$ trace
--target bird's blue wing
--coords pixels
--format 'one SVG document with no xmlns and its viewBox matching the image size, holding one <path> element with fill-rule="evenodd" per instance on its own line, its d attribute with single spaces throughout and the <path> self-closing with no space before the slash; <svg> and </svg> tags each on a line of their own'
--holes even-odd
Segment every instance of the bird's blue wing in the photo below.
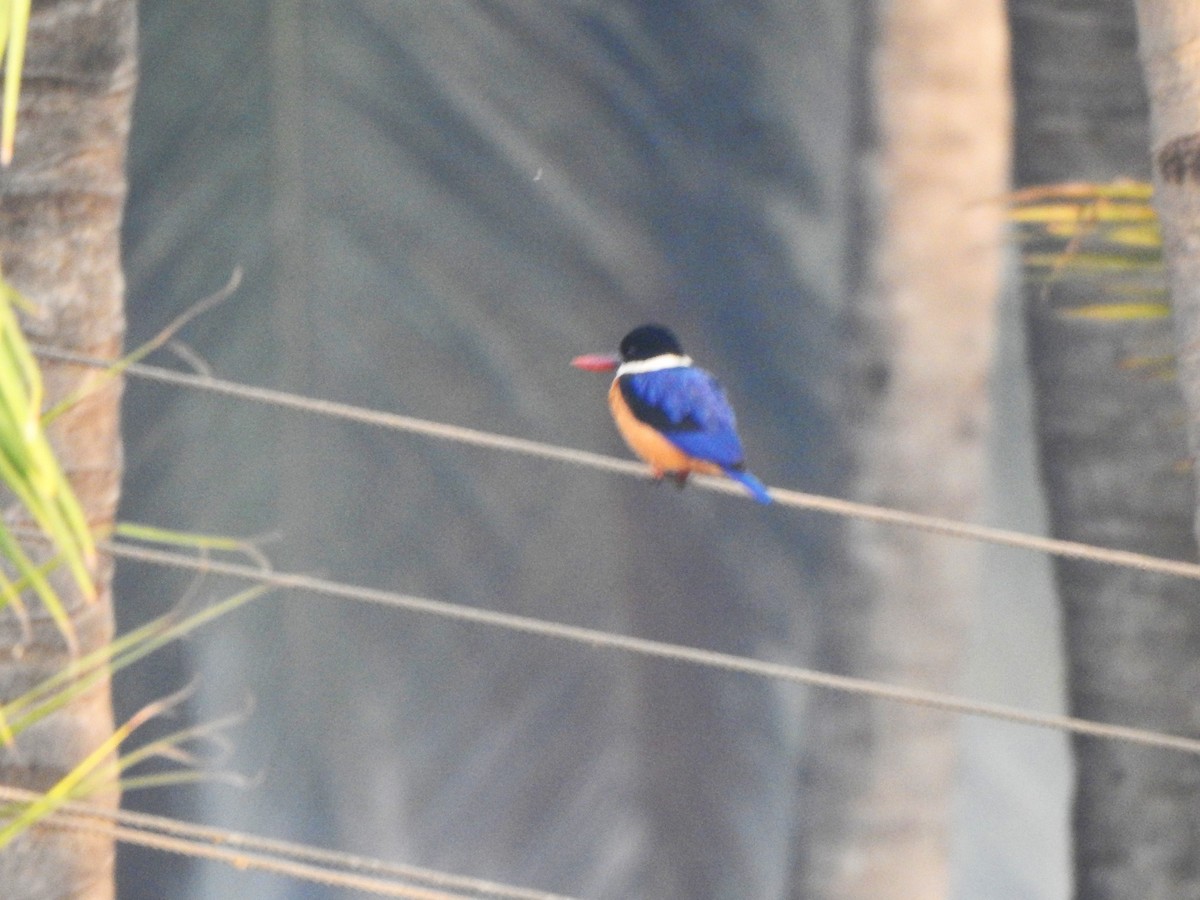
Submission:
<svg viewBox="0 0 1200 900">
<path fill-rule="evenodd" d="M 621 376 L 619 384 L 624 398 L 634 416 L 662 433 L 670 442 L 691 456 L 725 467 L 741 466 L 744 454 L 736 429 L 735 417 L 722 388 L 710 373 L 694 367 L 679 367 Z"/>
</svg>

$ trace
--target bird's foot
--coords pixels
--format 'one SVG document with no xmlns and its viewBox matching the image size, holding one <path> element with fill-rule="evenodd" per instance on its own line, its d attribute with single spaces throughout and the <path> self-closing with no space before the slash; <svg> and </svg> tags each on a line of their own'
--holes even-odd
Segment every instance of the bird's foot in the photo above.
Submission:
<svg viewBox="0 0 1200 900">
<path fill-rule="evenodd" d="M 654 468 L 651 471 L 652 476 L 656 482 L 662 482 L 665 478 L 669 478 L 678 488 L 683 488 L 686 484 L 689 474 L 687 471 L 670 471 Z"/>
</svg>

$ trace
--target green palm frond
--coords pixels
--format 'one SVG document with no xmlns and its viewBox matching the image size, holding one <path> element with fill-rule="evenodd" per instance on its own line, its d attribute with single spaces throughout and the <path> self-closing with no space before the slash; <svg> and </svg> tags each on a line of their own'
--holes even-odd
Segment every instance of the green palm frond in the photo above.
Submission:
<svg viewBox="0 0 1200 900">
<path fill-rule="evenodd" d="M 31 0 L 0 0 L 0 60 L 4 65 L 5 72 L 3 92 L 3 108 L 0 114 L 0 165 L 7 166 L 13 158 L 16 128 L 17 111 L 31 6 Z"/>
<path fill-rule="evenodd" d="M 184 695 L 183 691 L 148 706 L 126 722 L 47 792 L 31 803 L 0 806 L 0 848 L 69 801 L 81 799 L 112 788 L 129 789 L 211 780 L 238 780 L 233 776 L 201 769 L 195 756 L 185 748 L 198 741 L 213 742 L 220 733 L 240 718 L 231 717 L 182 729 L 119 754 L 119 746 L 146 722 L 177 704 Z M 92 689 L 96 684 L 169 643 L 269 592 L 267 587 L 257 585 L 186 616 L 170 612 L 80 659 L 75 665 L 48 678 L 23 695 L 0 707 L 0 720 L 5 722 L 10 739 Z M 130 768 L 154 759 L 168 760 L 175 768 L 132 777 L 124 775 Z"/>
<path fill-rule="evenodd" d="M 95 543 L 81 506 L 52 449 L 41 418 L 45 393 L 40 372 L 19 324 L 16 306 L 29 304 L 0 275 L 0 479 L 16 499 L 22 511 L 50 541 L 57 561 L 68 569 L 84 598 L 93 601 L 97 593 L 91 574 L 96 555 Z M 10 561 L 20 582 L 32 588 L 58 626 L 73 653 L 76 647 L 75 634 L 63 603 L 47 578 L 48 568 L 35 564 L 14 536 L 8 523 L 0 521 L 0 552 Z M 0 578 L 0 606 L 13 603 L 20 616 L 25 617 L 13 579 L 6 575 Z"/>
<path fill-rule="evenodd" d="M 1152 200 L 1152 187 L 1143 181 L 1121 180 L 1106 184 L 1079 182 L 1039 186 L 1016 191 L 1011 197 L 1010 219 L 1015 226 L 1026 277 L 1042 284 L 1043 298 L 1052 299 L 1055 285 L 1070 280 L 1072 297 L 1091 295 L 1087 302 L 1072 301 L 1057 310 L 1063 316 L 1101 322 L 1113 322 L 1160 318 L 1170 315 L 1162 253 L 1162 238 Z"/>
</svg>

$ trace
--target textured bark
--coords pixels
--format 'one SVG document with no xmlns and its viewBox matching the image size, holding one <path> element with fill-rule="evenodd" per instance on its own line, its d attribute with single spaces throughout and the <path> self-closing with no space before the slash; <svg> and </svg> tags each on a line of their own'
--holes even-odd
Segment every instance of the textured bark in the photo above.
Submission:
<svg viewBox="0 0 1200 900">
<path fill-rule="evenodd" d="M 1133 57 L 1137 30 L 1129 0 L 1024 0 L 1008 4 L 1011 38 L 1016 111 L 1015 176 L 1019 185 L 1050 183 L 1071 178 L 1111 179 L 1121 177 L 1149 177 L 1146 155 L 1147 109 L 1144 84 Z"/>
<path fill-rule="evenodd" d="M 955 3 L 902 1 L 878 3 L 872 85 L 874 112 L 866 129 L 863 252 L 873 254 L 850 311 L 846 384 L 853 492 L 858 499 L 962 519 L 975 517 L 980 503 L 994 302 L 997 294 L 1003 226 L 1000 204 L 1008 176 L 1007 46 L 1001 4 L 992 0 Z M 821 695 L 813 715 L 813 758 L 806 771 L 802 851 L 793 897 L 936 898 L 948 893 L 949 811 L 955 776 L 956 731 L 951 717 L 836 695 Z M 964 637 L 964 615 L 977 584 L 976 553 L 969 547 L 920 534 L 864 525 L 852 527 L 820 649 L 820 668 L 915 686 L 950 690 L 958 676 Z"/>
<path fill-rule="evenodd" d="M 1176 334 L 1179 382 L 1187 408 L 1188 436 L 1193 460 L 1200 448 L 1200 62 L 1194 49 L 1200 45 L 1200 6 L 1187 0 L 1139 0 L 1136 6 L 1140 51 L 1151 108 L 1151 158 L 1157 209 L 1161 220 Z M 1154 758 L 1145 766 L 1150 776 L 1113 765 L 1104 773 L 1121 801 L 1129 795 L 1129 784 L 1142 788 L 1137 796 L 1143 828 L 1128 845 L 1118 848 L 1119 867 L 1102 858 L 1100 871 L 1113 888 L 1101 897 L 1196 897 L 1200 889 L 1200 764 Z M 1195 609 L 1195 591 L 1176 587 L 1177 603 L 1161 610 L 1144 633 L 1139 653 L 1127 660 L 1132 671 L 1144 673 L 1153 690 L 1142 697 L 1152 723 L 1180 733 L 1200 734 L 1200 713 L 1195 702 L 1200 683 L 1196 662 L 1200 646 L 1200 616 Z M 1110 815 L 1129 816 L 1128 806 L 1113 805 Z"/>
<path fill-rule="evenodd" d="M 1169 357 L 1173 338 L 1169 320 L 1096 321 L 1063 314 L 1073 306 L 1122 299 L 1131 282 L 1117 274 L 1090 277 L 1069 272 L 1050 286 L 1028 281 L 1024 289 L 1041 465 L 1054 536 L 1177 558 L 1192 558 L 1190 477 L 1177 464 L 1186 456 L 1178 382 L 1128 362 Z M 1025 3 L 1012 6 L 1017 118 L 1017 180 L 1021 185 L 1070 180 L 1105 181 L 1120 177 L 1145 177 L 1147 114 L 1144 85 L 1134 51 L 1136 30 L 1132 6 L 1118 0 L 1100 3 Z M 1195 735 L 1200 713 L 1194 702 L 1200 676 L 1193 662 L 1200 644 L 1200 608 L 1194 603 L 1194 585 L 1174 579 L 1059 560 L 1054 567 L 1063 613 L 1071 713 L 1082 717 Z M 1073 811 L 1075 892 L 1081 898 L 1195 897 L 1200 769 L 1192 759 L 1077 736 L 1072 743 L 1077 768 Z"/>
<path fill-rule="evenodd" d="M 1170 353 L 1169 325 L 1161 321 L 1100 323 L 1062 317 L 1060 303 L 1094 301 L 1098 295 L 1059 290 L 1051 307 L 1035 301 L 1029 307 L 1029 346 L 1036 376 L 1039 443 L 1052 531 L 1056 537 L 1180 558 L 1195 556 L 1190 531 L 1190 490 L 1178 464 L 1185 454 L 1177 386 L 1173 381 L 1142 377 L 1124 364 L 1132 357 Z M 1060 560 L 1054 567 L 1063 610 L 1071 713 L 1085 718 L 1188 734 L 1200 734 L 1200 709 L 1193 701 L 1200 687 L 1200 672 L 1194 663 L 1200 639 L 1200 613 L 1192 582 Z M 1190 758 L 1112 742 L 1078 737 L 1072 741 L 1076 766 L 1073 824 L 1076 896 L 1083 898 L 1181 897 L 1195 895 L 1200 767 Z"/>
<path fill-rule="evenodd" d="M 123 167 L 135 73 L 135 7 L 132 0 L 36 3 L 31 24 L 14 165 L 0 174 L 0 257 L 6 277 L 39 308 L 25 324 L 32 339 L 101 357 L 119 354 L 123 331 L 119 233 L 125 190 Z M 0 891 L 6 900 L 43 900 L 112 898 L 112 841 L 93 835 L 37 828 L 0 852 Z M 51 428 L 51 440 L 94 528 L 113 521 L 119 485 L 118 387 L 109 384 L 69 410 Z M 20 736 L 14 753 L 0 750 L 0 782 L 43 790 L 67 772 L 112 731 L 112 717 L 107 683 Z M 33 642 L 26 644 L 10 613 L 0 613 L 0 699 L 12 698 L 69 663 L 69 653 L 54 625 L 34 606 Z M 77 629 L 81 654 L 96 649 L 112 637 L 111 562 L 101 559 L 95 574 L 100 596 L 96 602 L 85 602 L 67 576 L 55 579 Z M 93 373 L 80 367 L 48 363 L 42 366 L 49 404 L 75 392 Z"/>
<path fill-rule="evenodd" d="M 1151 156 L 1154 179 L 1154 199 L 1163 228 L 1163 245 L 1174 313 L 1180 384 L 1188 410 L 1188 437 L 1193 460 L 1200 449 L 1200 63 L 1194 51 L 1200 44 L 1200 6 L 1186 0 L 1141 0 L 1136 5 L 1141 56 L 1151 107 Z M 1148 809 L 1146 849 L 1139 858 L 1130 852 L 1128 867 L 1136 873 L 1149 869 L 1152 877 L 1134 883 L 1123 896 L 1200 896 L 1200 766 L 1162 759 L 1144 797 Z M 1181 603 L 1157 619 L 1158 631 L 1146 641 L 1147 655 L 1160 674 L 1152 700 L 1156 721 L 1170 722 L 1171 730 L 1200 735 L 1200 713 L 1195 702 L 1200 683 L 1196 657 L 1200 651 L 1200 623 L 1192 626 L 1193 640 L 1184 645 L 1174 637 L 1180 617 L 1196 622 L 1194 588 Z M 1172 635 L 1172 641 L 1162 641 L 1163 631 Z"/>
<path fill-rule="evenodd" d="M 1137 4 L 1140 50 L 1151 103 L 1151 149 L 1157 209 L 1161 218 L 1179 350 L 1180 381 L 1189 410 L 1189 435 L 1193 456 L 1200 448 L 1200 64 L 1194 50 L 1200 40 L 1200 6 L 1183 0 L 1141 0 Z"/>
</svg>

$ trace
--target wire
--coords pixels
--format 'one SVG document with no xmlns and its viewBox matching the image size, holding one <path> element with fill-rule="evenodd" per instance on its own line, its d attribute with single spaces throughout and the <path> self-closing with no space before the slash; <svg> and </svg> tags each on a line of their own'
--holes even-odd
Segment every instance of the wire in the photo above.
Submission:
<svg viewBox="0 0 1200 900">
<path fill-rule="evenodd" d="M 210 561 L 123 544 L 108 544 L 108 549 L 115 555 L 156 564 L 224 574 L 290 588 L 382 604 L 504 628 L 799 683 L 877 697 L 920 706 L 1200 754 L 1200 740 L 1064 716 L 1032 713 L 1008 706 L 970 701 L 952 696 L 680 646 L 363 587 L 357 587 L 298 574 L 266 572 L 239 564 Z M 124 371 L 138 377 L 373 426 L 567 462 L 628 475 L 647 477 L 650 469 L 633 461 L 397 414 L 136 363 Z M 1200 564 L 1027 534 L 774 487 L 772 497 L 781 505 L 1036 551 L 1054 555 L 1200 580 Z M 103 368 L 111 367 L 113 362 L 43 345 L 33 345 L 36 353 L 46 358 Z M 742 489 L 725 480 L 700 476 L 695 481 L 707 489 L 738 494 Z"/>
<path fill-rule="evenodd" d="M 67 803 L 48 820 L 47 824 L 109 834 L 122 841 L 189 856 L 224 862 L 241 869 L 254 869 L 384 896 L 434 900 L 489 897 L 498 900 L 569 900 L 573 898 L 425 868 L 394 863 L 291 842 L 236 832 L 164 817 L 77 802 Z M 0 784 L 0 799 L 23 804 L 42 798 L 40 793 Z"/>
<path fill-rule="evenodd" d="M 192 388 L 278 407 L 451 441 L 569 463 L 599 470 L 647 478 L 651 470 L 641 463 L 595 453 L 316 398 L 143 364 L 128 365 L 126 372 L 143 379 Z M 771 495 L 778 505 L 901 527 L 906 527 L 957 538 L 1014 547 L 1056 556 L 1200 580 L 1200 564 L 1013 531 L 787 489 L 770 488 Z M 35 354 L 49 359 L 102 368 L 112 367 L 113 362 L 35 343 Z M 706 489 L 731 494 L 741 494 L 742 488 L 725 479 L 694 475 L 693 482 Z"/>
<path fill-rule="evenodd" d="M 372 603 L 551 638 L 929 708 L 1200 755 L 1200 740 L 1144 729 L 1108 724 L 1074 717 L 1030 712 L 1012 707 L 727 654 L 342 583 L 297 573 L 272 572 L 241 564 L 204 559 L 112 541 L 101 546 L 115 557 L 239 578 L 279 587 Z M 185 835 L 155 832 L 127 825 L 110 825 L 118 839 L 176 852 L 222 860 L 240 868 L 256 868 L 390 896 L 440 900 L 468 896 L 425 887 L 384 882 L 353 872 L 332 871 L 325 862 L 377 873 L 382 871 L 445 888 L 469 890 L 507 898 L 555 898 L 544 894 L 420 870 L 410 870 L 346 855 L 176 823 Z M 376 410 L 142 364 L 127 367 L 128 375 L 372 426 L 564 462 L 625 475 L 649 476 L 646 466 L 623 459 Z M 778 488 L 770 492 L 779 505 L 1036 551 L 1053 555 L 1200 580 L 1200 564 L 1043 537 Z M 38 345 L 34 351 L 46 358 L 103 368 L 111 367 L 113 362 Z M 741 489 L 724 480 L 700 477 L 695 483 L 710 490 L 739 494 Z M 233 849 L 236 845 L 261 852 L 253 856 Z M 275 850 L 293 858 L 282 860 L 266 855 Z M 201 842 L 216 839 L 223 847 Z"/>
<path fill-rule="evenodd" d="M 939 692 L 896 686 L 868 679 L 837 675 L 780 663 L 774 663 L 708 650 L 624 635 L 373 588 L 351 585 L 303 574 L 262 570 L 248 565 L 201 558 L 122 543 L 110 542 L 97 545 L 112 556 L 158 565 L 249 580 L 276 587 L 365 602 L 597 647 L 617 650 L 777 680 L 889 700 L 910 705 L 1168 749 L 1200 755 L 1200 740 L 1138 728 L 1107 724 L 1074 717 L 1031 712 L 1000 704 L 974 701 Z"/>
</svg>

